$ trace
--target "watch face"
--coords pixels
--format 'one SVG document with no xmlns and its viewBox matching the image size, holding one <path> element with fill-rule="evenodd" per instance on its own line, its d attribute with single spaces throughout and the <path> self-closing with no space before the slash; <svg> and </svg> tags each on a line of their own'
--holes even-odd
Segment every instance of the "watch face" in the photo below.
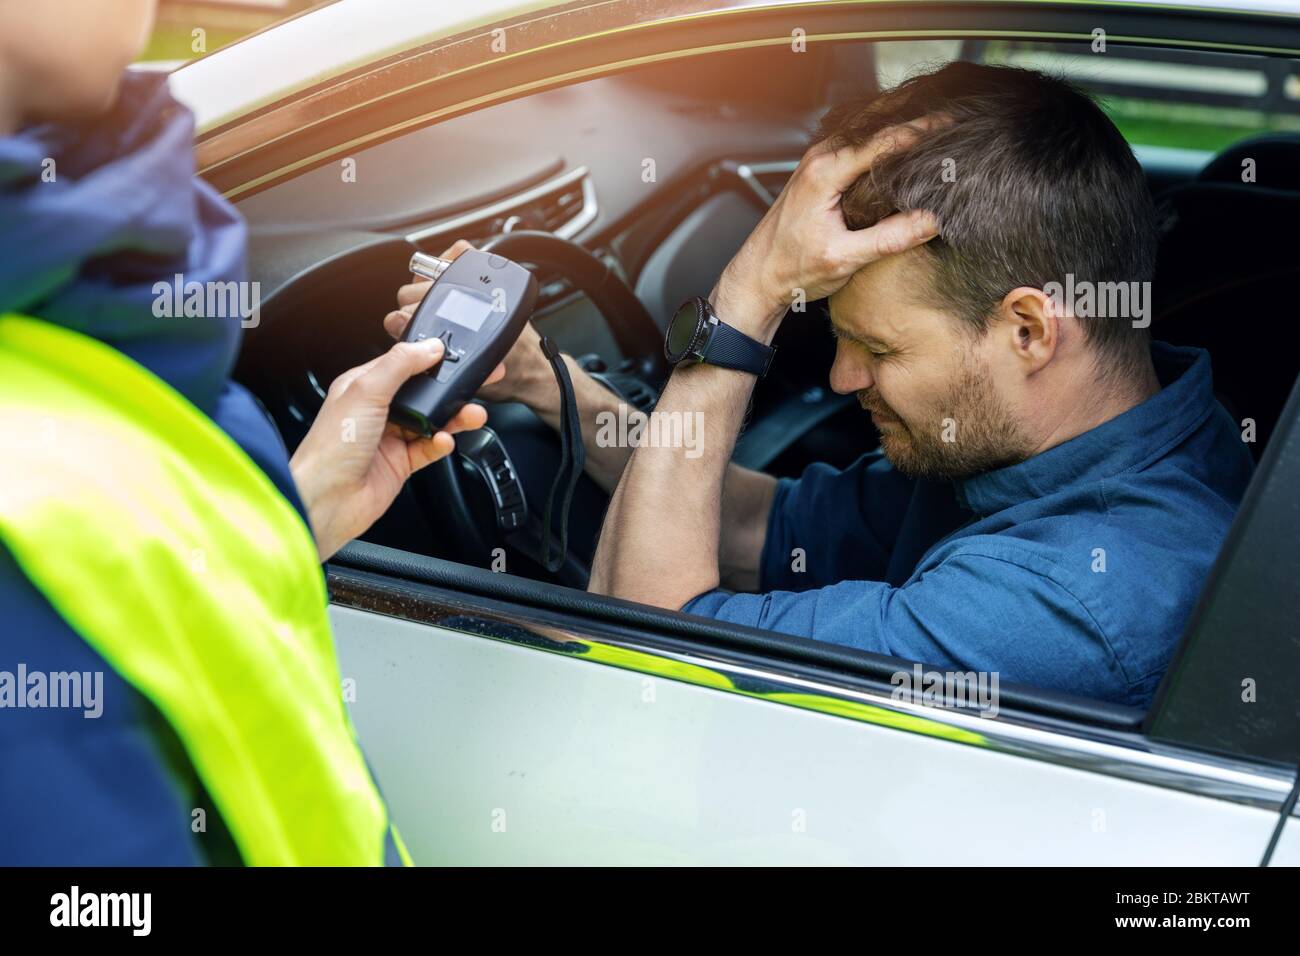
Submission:
<svg viewBox="0 0 1300 956">
<path fill-rule="evenodd" d="M 694 300 L 689 300 L 680 307 L 671 320 L 667 335 L 666 350 L 669 361 L 676 363 L 683 359 L 695 338 L 698 329 L 699 319 Z"/>
</svg>

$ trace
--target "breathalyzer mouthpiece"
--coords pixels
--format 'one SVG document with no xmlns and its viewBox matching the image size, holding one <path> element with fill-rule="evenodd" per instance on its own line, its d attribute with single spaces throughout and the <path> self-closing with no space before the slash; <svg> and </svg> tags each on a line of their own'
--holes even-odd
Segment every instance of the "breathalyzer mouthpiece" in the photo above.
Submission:
<svg viewBox="0 0 1300 956">
<path fill-rule="evenodd" d="M 409 269 L 412 274 L 419 275 L 432 281 L 437 281 L 450 265 L 451 261 L 442 259 L 420 252 L 415 252 L 410 260 Z"/>
</svg>

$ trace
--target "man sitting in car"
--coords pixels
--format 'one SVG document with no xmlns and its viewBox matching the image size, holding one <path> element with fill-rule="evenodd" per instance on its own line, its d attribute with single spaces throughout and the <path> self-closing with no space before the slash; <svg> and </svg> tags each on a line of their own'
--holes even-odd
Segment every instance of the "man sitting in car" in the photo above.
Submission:
<svg viewBox="0 0 1300 956">
<path fill-rule="evenodd" d="M 613 492 L 594 562 L 590 590 L 662 607 L 1130 705 L 1148 706 L 1250 477 L 1252 463 L 1235 424 L 1214 397 L 1207 353 L 1151 342 L 1148 294 L 1156 250 L 1156 216 L 1141 168 L 1120 133 L 1093 101 L 1062 82 L 1031 71 L 958 63 L 912 79 L 882 96 L 833 108 L 785 190 L 722 274 L 710 297 L 675 315 L 667 349 L 680 360 L 657 405 L 658 414 L 702 415 L 704 441 L 691 455 L 672 447 L 611 448 L 596 440 L 596 416 L 618 400 L 570 361 L 583 418 L 589 473 Z M 812 323 L 813 310 L 786 312 L 792 303 L 826 298 L 838 346 L 829 384 L 839 394 L 855 394 L 880 432 L 880 448 L 842 471 L 816 464 L 795 481 L 748 471 L 729 462 L 766 349 L 781 322 Z M 554 425 L 560 421 L 555 388 L 531 328 L 508 360 L 508 379 L 486 395 L 525 401 Z M 709 312 L 728 328 L 716 347 L 701 342 L 718 331 Z M 414 302 L 423 289 L 408 286 L 401 301 Z"/>
</svg>

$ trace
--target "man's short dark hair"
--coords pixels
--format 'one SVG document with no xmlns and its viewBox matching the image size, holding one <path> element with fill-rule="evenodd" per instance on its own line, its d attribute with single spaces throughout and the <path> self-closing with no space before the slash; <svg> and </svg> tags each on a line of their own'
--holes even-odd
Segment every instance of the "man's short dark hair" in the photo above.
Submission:
<svg viewBox="0 0 1300 956">
<path fill-rule="evenodd" d="M 831 109 L 821 122 L 816 138 L 838 147 L 863 145 L 880 129 L 935 113 L 946 115 L 953 123 L 924 134 L 915 146 L 887 155 L 848 189 L 841 204 L 847 227 L 861 229 L 894 212 L 925 208 L 937 216 L 942 234 L 925 246 L 933 263 L 932 300 L 983 333 L 997 304 L 1018 285 L 1042 289 L 1050 283 L 1101 283 L 1150 281 L 1154 270 L 1157 236 L 1156 212 L 1141 168 L 1119 130 L 1088 96 L 1067 83 L 1032 70 L 958 62 L 913 77 L 875 98 L 846 102 Z M 1124 377 L 1148 363 L 1149 336 L 1146 329 L 1135 329 L 1130 316 L 1081 320 L 1103 374 Z"/>
</svg>

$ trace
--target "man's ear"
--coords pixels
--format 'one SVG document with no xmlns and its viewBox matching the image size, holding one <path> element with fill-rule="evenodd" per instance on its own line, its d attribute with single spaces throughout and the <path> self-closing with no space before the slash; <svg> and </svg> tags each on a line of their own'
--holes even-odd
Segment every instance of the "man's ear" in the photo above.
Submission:
<svg viewBox="0 0 1300 956">
<path fill-rule="evenodd" d="M 1052 298 L 1041 290 L 1030 287 L 1018 287 L 1007 294 L 1000 304 L 992 330 L 1002 338 L 1002 344 L 1009 348 L 1026 375 L 1036 372 L 1052 360 L 1060 344 L 1061 326 L 1059 312 Z"/>
</svg>

